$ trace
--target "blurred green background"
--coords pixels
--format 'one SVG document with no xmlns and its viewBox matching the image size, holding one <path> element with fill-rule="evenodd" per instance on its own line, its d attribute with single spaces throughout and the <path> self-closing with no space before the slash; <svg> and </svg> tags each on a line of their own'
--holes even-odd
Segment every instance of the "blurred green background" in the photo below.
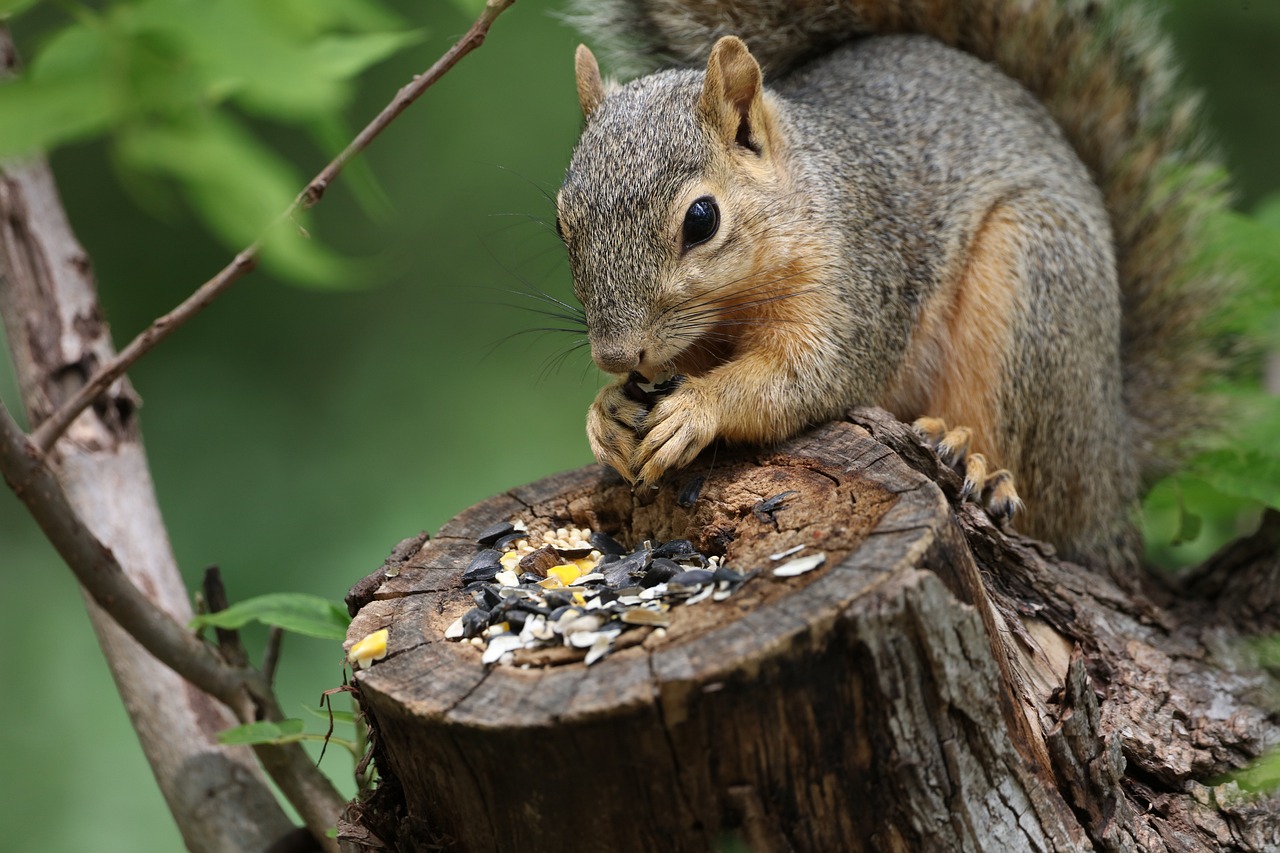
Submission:
<svg viewBox="0 0 1280 853">
<path fill-rule="evenodd" d="M 502 489 L 591 461 L 581 424 L 600 379 L 583 349 L 556 364 L 571 336 L 510 335 L 544 323 L 512 306 L 522 279 L 566 297 L 570 288 L 549 201 L 568 158 L 579 120 L 571 68 L 576 35 L 553 16 L 554 4 L 523 0 L 499 20 L 488 41 L 391 127 L 371 149 L 367 160 L 390 199 L 390 214 L 380 218 L 362 213 L 341 181 L 316 211 L 315 234 L 356 259 L 366 287 L 334 292 L 293 287 L 255 273 L 129 374 L 144 400 L 143 428 L 159 496 L 189 586 L 208 563 L 222 566 L 233 599 L 274 591 L 305 591 L 337 600 L 404 536 L 436 528 L 454 513 Z M 0 803 L 5 850 L 171 852 L 182 845 L 155 787 L 95 643 L 74 582 L 13 496 L 0 489 L 0 561 L 8 613 L 0 623 L 0 646 L 8 650 L 10 681 L 0 696 L 0 750 L 7 782 Z M 107 147 L 93 142 L 62 148 L 51 158 L 71 220 L 94 262 L 107 315 L 120 345 L 223 265 L 230 256 L 187 214 L 153 217 L 138 208 L 112 175 Z M 1244 210 L 1279 187 L 1280 3 L 1178 0 L 1165 15 L 1191 82 L 1205 91 L 1208 116 L 1231 167 Z M 470 19 L 452 3 L 392 4 L 426 39 L 362 77 L 349 119 L 359 125 L 468 27 Z M 295 714 L 341 680 L 341 649 L 319 640 L 287 638 L 280 682 L 282 701 Z M 305 175 L 316 172 L 328 158 L 299 135 L 267 129 Z M 19 49 L 29 53 L 40 39 L 39 17 L 14 25 Z M 350 794 L 350 761 L 332 749 L 323 764 Z M 9 362 L 0 358 L 0 398 L 19 409 Z"/>
</svg>

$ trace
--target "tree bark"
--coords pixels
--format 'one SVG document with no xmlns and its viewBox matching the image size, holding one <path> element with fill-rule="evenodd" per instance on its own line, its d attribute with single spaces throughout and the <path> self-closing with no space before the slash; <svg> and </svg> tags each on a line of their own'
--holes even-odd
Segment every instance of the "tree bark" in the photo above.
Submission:
<svg viewBox="0 0 1280 853">
<path fill-rule="evenodd" d="M 1280 850 L 1280 815 L 1275 798 L 1250 796 L 1218 778 L 1280 742 L 1280 727 L 1267 693 L 1277 686 L 1244 641 L 1247 632 L 1276 630 L 1275 589 L 1255 589 L 1248 624 L 1233 618 L 1243 590 L 1279 572 L 1277 520 L 1177 590 L 1154 577 L 1130 578 L 1124 585 L 1053 557 L 1047 546 L 998 530 L 973 505 L 956 503 L 960 483 L 907 428 L 875 409 L 859 411 L 774 449 L 717 454 L 655 493 L 634 494 L 614 476 L 595 466 L 501 494 L 457 516 L 430 542 L 423 536 L 402 543 L 383 568 L 353 589 L 351 643 L 382 627 L 389 629 L 388 656 L 354 678 L 372 726 L 381 784 L 371 800 L 351 805 L 339 838 L 346 850 L 1025 850 Z M 473 604 L 458 582 L 483 527 L 513 518 L 603 529 L 628 543 L 686 537 L 741 571 L 775 565 L 768 556 L 800 543 L 827 556 L 823 569 L 783 581 L 762 571 L 726 601 L 674 608 L 665 633 L 642 628 L 633 643 L 589 667 L 560 655 L 520 653 L 530 666 L 483 666 L 477 648 L 444 640 L 445 628 Z M 795 491 L 773 515 L 757 512 L 760 500 Z M 692 506 L 684 485 L 705 478 Z"/>
<path fill-rule="evenodd" d="M 216 744 L 216 733 L 237 723 L 227 709 L 154 659 L 86 596 L 87 610 L 119 691 L 161 791 L 190 850 L 229 853 L 264 850 L 294 829 L 280 808 L 248 748 L 227 748 Z M 112 353 L 108 330 L 99 310 L 89 259 L 71 232 L 46 163 L 6 164 L 0 180 L 0 306 L 29 424 L 38 425 Z M 137 401 L 126 380 L 119 380 L 88 410 L 80 414 L 49 457 L 71 504 L 95 537 L 113 552 L 136 585 L 159 606 L 183 623 L 193 616 L 158 507 L 135 417 Z"/>
</svg>

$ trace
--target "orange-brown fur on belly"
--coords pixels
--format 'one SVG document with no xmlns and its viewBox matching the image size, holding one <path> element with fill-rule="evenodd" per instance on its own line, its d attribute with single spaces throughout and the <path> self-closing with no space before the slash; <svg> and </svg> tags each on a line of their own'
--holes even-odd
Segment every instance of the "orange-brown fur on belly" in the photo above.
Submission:
<svg viewBox="0 0 1280 853">
<path fill-rule="evenodd" d="M 973 432 L 973 449 L 986 455 L 993 468 L 1011 464 L 1010 448 L 1003 445 L 999 426 L 1003 419 L 996 382 L 1002 374 L 1001 356 L 1012 350 L 1012 318 L 1020 297 L 1017 264 L 1021 230 L 1011 209 L 1001 206 L 988 211 L 975 235 L 960 269 L 923 308 L 904 361 L 885 401 L 885 406 L 905 421 L 924 416 L 940 417 L 951 426 L 966 426 Z"/>
</svg>

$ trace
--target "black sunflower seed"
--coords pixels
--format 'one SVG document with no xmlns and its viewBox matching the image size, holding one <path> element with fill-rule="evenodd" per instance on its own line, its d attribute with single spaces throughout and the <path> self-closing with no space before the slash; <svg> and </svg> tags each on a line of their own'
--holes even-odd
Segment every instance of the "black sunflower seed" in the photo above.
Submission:
<svg viewBox="0 0 1280 853">
<path fill-rule="evenodd" d="M 492 543 L 492 547 L 503 552 L 512 544 L 522 539 L 527 539 L 529 535 L 527 531 L 516 531 L 501 537 Z"/>
<path fill-rule="evenodd" d="M 693 570 L 683 571 L 677 574 L 668 581 L 668 583 L 677 584 L 688 587 L 700 585 L 711 582 L 713 577 L 713 572 L 705 569 L 691 569 Z"/>
<path fill-rule="evenodd" d="M 705 481 L 705 476 L 701 475 L 697 475 L 688 481 L 681 490 L 678 496 L 677 501 L 678 505 L 685 508 L 690 508 L 697 502 L 703 485 Z"/>
<path fill-rule="evenodd" d="M 634 578 L 643 572 L 647 567 L 650 557 L 650 552 L 642 550 L 597 568 L 604 574 L 607 584 L 612 587 L 617 587 L 631 584 Z"/>
<path fill-rule="evenodd" d="M 756 503 L 751 510 L 756 518 L 762 522 L 768 523 L 775 522 L 774 515 L 783 508 L 787 498 L 800 493 L 794 490 L 789 490 L 772 496 Z"/>
<path fill-rule="evenodd" d="M 746 577 L 731 569 L 722 565 L 717 568 L 712 575 L 712 580 L 718 583 L 725 582 L 735 585 L 743 583 L 746 579 Z"/>
<path fill-rule="evenodd" d="M 487 549 L 481 551 L 471 560 L 462 576 L 462 580 L 464 584 L 480 581 L 485 582 L 492 581 L 502 569 L 500 561 L 501 554 L 497 550 Z"/>
<path fill-rule="evenodd" d="M 494 546 L 500 538 L 510 535 L 516 531 L 513 523 L 509 521 L 504 521 L 490 525 L 484 529 L 476 539 L 477 543 L 484 546 Z"/>
<path fill-rule="evenodd" d="M 463 637 L 467 639 L 480 635 L 490 625 L 490 611 L 478 608 L 473 608 L 463 615 L 462 620 Z"/>
<path fill-rule="evenodd" d="M 667 581 L 684 571 L 683 567 L 668 558 L 658 558 L 653 560 L 644 573 L 642 580 L 642 586 L 648 588 Z"/>
<path fill-rule="evenodd" d="M 655 559 L 666 558 L 678 560 L 698 553 L 692 542 L 686 539 L 675 539 L 662 544 L 655 548 L 652 553 Z"/>
<path fill-rule="evenodd" d="M 593 531 L 589 539 L 591 545 L 605 555 L 625 556 L 628 552 L 624 547 L 609 535 L 600 531 Z"/>
</svg>

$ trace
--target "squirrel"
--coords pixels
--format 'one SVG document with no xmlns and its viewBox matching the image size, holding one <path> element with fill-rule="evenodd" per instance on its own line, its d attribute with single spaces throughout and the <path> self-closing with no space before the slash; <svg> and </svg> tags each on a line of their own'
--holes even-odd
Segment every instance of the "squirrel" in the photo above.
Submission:
<svg viewBox="0 0 1280 853">
<path fill-rule="evenodd" d="M 636 484 L 654 484 L 715 441 L 774 443 L 857 405 L 878 405 L 917 427 L 997 518 L 1018 514 L 1018 529 L 1055 545 L 1061 556 L 1097 567 L 1132 566 L 1142 555 L 1135 517 L 1143 486 L 1165 472 L 1212 415 L 1206 385 L 1219 367 L 1207 322 L 1227 275 L 1191 261 L 1206 241 L 1204 219 L 1225 201 L 1221 173 L 1206 159 L 1192 100 L 1175 90 L 1167 48 L 1141 6 L 1116 0 L 804 0 L 790 4 L 770 0 L 579 0 L 578 25 L 625 44 L 620 63 L 668 67 L 621 84 L 603 79 L 593 52 L 580 45 L 574 62 L 584 125 L 556 201 L 558 222 L 596 365 L 617 378 L 600 391 L 588 414 L 588 437 L 595 456 Z M 634 392 L 637 384 L 674 374 L 673 391 L 658 399 Z"/>
</svg>

